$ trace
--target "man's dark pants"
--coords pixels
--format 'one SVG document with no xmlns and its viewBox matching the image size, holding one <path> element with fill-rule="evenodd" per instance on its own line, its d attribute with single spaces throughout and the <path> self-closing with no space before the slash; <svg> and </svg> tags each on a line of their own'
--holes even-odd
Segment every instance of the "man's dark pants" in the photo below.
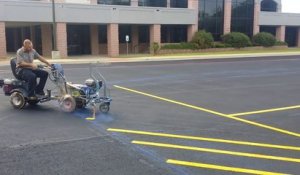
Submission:
<svg viewBox="0 0 300 175">
<path fill-rule="evenodd" d="M 43 93 L 43 90 L 45 86 L 48 76 L 48 72 L 47 72 L 43 70 L 38 69 L 34 70 L 24 68 L 18 73 L 21 79 L 26 81 L 27 83 L 28 81 L 28 97 L 33 96 L 36 94 L 34 93 L 39 94 Z M 40 78 L 39 84 L 37 86 L 37 78 Z"/>
</svg>

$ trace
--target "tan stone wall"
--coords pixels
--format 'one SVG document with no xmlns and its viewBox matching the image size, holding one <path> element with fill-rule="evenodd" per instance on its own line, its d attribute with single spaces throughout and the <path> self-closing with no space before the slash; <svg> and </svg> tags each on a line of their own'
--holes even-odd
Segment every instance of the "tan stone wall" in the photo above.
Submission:
<svg viewBox="0 0 300 175">
<path fill-rule="evenodd" d="M 231 32 L 231 18 L 232 4 L 232 0 L 225 0 L 224 9 L 224 25 L 223 34 L 226 34 Z"/>
<path fill-rule="evenodd" d="M 5 58 L 7 56 L 6 41 L 5 26 L 5 22 L 0 22 L 0 44 L 1 42 L 0 51 L 0 59 L 3 58 Z"/>
<path fill-rule="evenodd" d="M 97 4 L 97 0 L 89 0 L 92 2 L 90 3 L 96 5 Z"/>
<path fill-rule="evenodd" d="M 161 25 L 157 24 L 152 24 L 154 25 L 150 25 L 150 44 L 154 43 L 155 42 L 159 43 L 160 45 L 161 41 Z"/>
<path fill-rule="evenodd" d="M 61 58 L 66 58 L 68 56 L 67 49 L 67 28 L 66 23 L 57 23 L 57 38 L 56 36 L 57 40 L 57 50 L 61 52 L 60 53 Z"/>
<path fill-rule="evenodd" d="M 199 2 L 195 0 L 188 0 L 188 8 L 190 9 L 194 9 L 198 10 L 198 8 Z"/>
<path fill-rule="evenodd" d="M 136 7 L 138 7 L 138 0 L 131 0 L 131 6 Z"/>
<path fill-rule="evenodd" d="M 171 2 L 170 1 L 172 0 L 167 0 L 167 8 L 170 8 L 171 6 Z"/>
<path fill-rule="evenodd" d="M 187 31 L 187 37 L 188 41 L 191 41 L 196 31 L 197 33 L 198 29 L 198 17 L 199 16 L 195 17 L 195 20 L 193 25 L 189 25 Z M 188 0 L 188 8 L 193 9 L 195 9 L 197 12 L 199 8 L 199 2 L 194 0 Z"/>
<path fill-rule="evenodd" d="M 55 0 L 55 3 L 65 3 L 65 0 Z M 49 1 L 52 2 L 52 0 Z"/>
<path fill-rule="evenodd" d="M 118 56 L 119 54 L 119 28 L 118 24 L 108 24 L 107 27 L 107 34 L 108 40 L 107 38 L 108 46 L 108 56 L 113 57 Z"/>
<path fill-rule="evenodd" d="M 42 46 L 42 52 L 43 56 L 51 56 L 52 46 L 52 32 L 51 25 L 47 24 L 43 24 L 42 26 L 41 24 L 41 30 Z"/>
<path fill-rule="evenodd" d="M 254 35 L 258 33 L 259 33 L 259 17 L 260 9 L 261 7 L 260 2 L 255 1 L 254 11 L 254 15 L 253 28 L 253 35 Z"/>
<path fill-rule="evenodd" d="M 198 30 L 198 26 L 196 25 L 189 25 L 188 28 L 187 33 L 188 31 L 188 42 L 189 42 L 193 39 L 194 35 Z"/>
<path fill-rule="evenodd" d="M 276 39 L 280 41 L 285 41 L 285 33 L 286 27 L 284 26 L 278 26 L 276 29 Z"/>
</svg>

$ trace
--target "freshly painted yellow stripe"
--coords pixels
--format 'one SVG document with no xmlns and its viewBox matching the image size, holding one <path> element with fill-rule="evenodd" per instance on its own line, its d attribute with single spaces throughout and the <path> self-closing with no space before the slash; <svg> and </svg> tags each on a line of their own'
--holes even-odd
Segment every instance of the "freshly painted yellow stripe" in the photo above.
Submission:
<svg viewBox="0 0 300 175">
<path fill-rule="evenodd" d="M 205 141 L 222 143 L 231 144 L 241 145 L 252 146 L 268 148 L 281 149 L 287 150 L 300 151 L 300 147 L 289 146 L 283 145 L 276 145 L 263 143 L 249 142 L 233 140 L 229 140 L 212 138 L 201 137 L 182 135 L 168 134 L 164 133 L 152 132 L 143 131 L 133 130 L 128 130 L 122 129 L 110 128 L 106 130 L 112 132 L 116 132 L 132 134 L 144 135 L 161 137 L 174 138 L 182 139 L 193 140 Z"/>
<path fill-rule="evenodd" d="M 206 152 L 220 154 L 224 154 L 229 155 L 246 157 L 262 159 L 275 160 L 279 161 L 292 162 L 300 163 L 300 159 L 287 157 L 272 156 L 268 155 L 258 154 L 243 152 L 228 151 L 224 150 L 216 149 L 203 148 L 199 147 L 186 146 L 170 144 L 153 142 L 137 141 L 135 140 L 131 142 L 134 144 L 142 145 L 159 147 L 177 149 L 188 150 L 202 152 Z"/>
<path fill-rule="evenodd" d="M 224 171 L 228 171 L 233 172 L 250 174 L 263 175 L 288 175 L 288 174 L 272 172 L 262 171 L 258 170 L 241 168 L 224 166 L 216 165 L 212 164 L 208 164 L 193 162 L 181 161 L 179 160 L 169 159 L 166 162 L 169 164 L 171 164 L 185 166 L 201 168 L 217 170 Z"/>
<path fill-rule="evenodd" d="M 300 137 L 300 134 L 295 132 L 293 132 L 278 128 L 263 124 L 255 122 L 240 118 L 218 112 L 200 107 L 192 105 L 177 101 L 161 97 L 153 95 L 139 91 L 123 87 L 115 85 L 114 86 L 114 87 L 131 92 L 139 94 L 153 98 L 172 103 L 190 108 L 197 110 L 203 111 L 208 113 L 215 114 L 215 115 L 227 118 L 245 123 L 259 127 L 271 130 L 289 135 L 293 136 Z"/>
<path fill-rule="evenodd" d="M 277 108 L 267 109 L 263 110 L 253 111 L 240 113 L 230 114 L 228 114 L 235 117 L 238 116 L 242 116 L 254 114 L 268 113 L 273 112 L 282 111 L 287 110 L 296 109 L 300 108 L 300 105 L 298 105 L 294 106 L 285 107 Z"/>
<path fill-rule="evenodd" d="M 198 110 L 213 114 L 220 116 L 226 117 L 227 115 L 222 113 L 211 110 L 196 106 L 192 105 L 177 101 L 161 97 L 154 95 L 153 95 L 139 91 L 123 87 L 115 85 L 114 86 L 114 87 L 131 92 L 146 96 L 150 97 L 164 101 L 165 101 L 179 105 L 187 107 Z"/>
</svg>

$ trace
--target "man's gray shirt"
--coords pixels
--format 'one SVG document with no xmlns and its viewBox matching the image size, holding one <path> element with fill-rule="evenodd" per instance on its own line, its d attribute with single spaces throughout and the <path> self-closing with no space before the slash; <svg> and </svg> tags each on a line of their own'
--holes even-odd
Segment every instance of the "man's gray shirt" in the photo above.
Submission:
<svg viewBox="0 0 300 175">
<path fill-rule="evenodd" d="M 27 63 L 33 63 L 33 60 L 39 58 L 40 56 L 37 51 L 33 49 L 29 52 L 25 52 L 23 47 L 21 48 L 17 51 L 17 64 L 21 63 L 23 61 Z"/>
</svg>

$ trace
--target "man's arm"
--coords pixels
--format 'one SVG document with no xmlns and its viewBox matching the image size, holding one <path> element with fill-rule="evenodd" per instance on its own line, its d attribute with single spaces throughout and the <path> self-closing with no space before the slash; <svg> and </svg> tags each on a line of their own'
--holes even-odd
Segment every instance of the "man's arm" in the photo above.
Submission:
<svg viewBox="0 0 300 175">
<path fill-rule="evenodd" d="M 40 55 L 39 55 L 38 59 L 42 62 L 46 64 L 47 66 L 51 67 L 51 65 L 45 58 Z"/>
<path fill-rule="evenodd" d="M 19 62 L 17 67 L 24 68 L 29 68 L 34 70 L 38 68 L 37 67 L 35 64 L 31 63 L 27 63 L 23 61 L 20 62 L 20 64 Z"/>
</svg>

